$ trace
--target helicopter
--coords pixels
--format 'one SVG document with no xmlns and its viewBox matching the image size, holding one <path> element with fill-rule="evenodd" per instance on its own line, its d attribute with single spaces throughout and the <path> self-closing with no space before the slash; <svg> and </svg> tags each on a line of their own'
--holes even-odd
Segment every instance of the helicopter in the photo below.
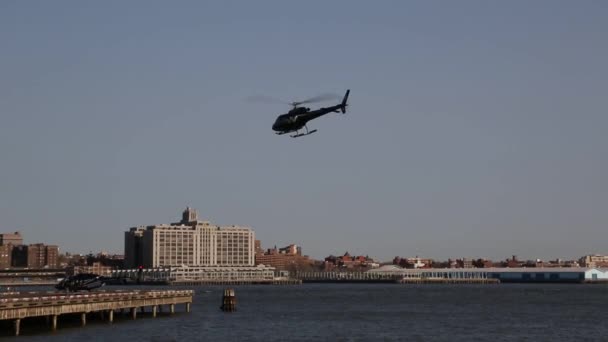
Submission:
<svg viewBox="0 0 608 342">
<path fill-rule="evenodd" d="M 104 278 L 96 274 L 86 273 L 81 273 L 63 279 L 54 287 L 59 290 L 64 290 L 67 292 L 76 292 L 84 290 L 89 291 L 104 286 L 105 284 Z"/>
<path fill-rule="evenodd" d="M 321 108 L 315 110 L 305 107 L 299 107 L 303 104 L 316 102 L 324 100 L 326 98 L 319 97 L 297 102 L 290 103 L 293 107 L 289 112 L 278 116 L 272 127 L 277 135 L 281 135 L 294 132 L 296 133 L 289 136 L 295 138 L 308 135 L 317 132 L 317 128 L 309 131 L 307 124 L 308 122 L 329 113 L 334 112 L 338 113 L 340 110 L 344 115 L 346 112 L 347 102 L 350 91 L 348 88 L 341 103 L 333 106 Z M 306 133 L 302 133 L 298 132 L 303 128 L 306 128 Z"/>
</svg>

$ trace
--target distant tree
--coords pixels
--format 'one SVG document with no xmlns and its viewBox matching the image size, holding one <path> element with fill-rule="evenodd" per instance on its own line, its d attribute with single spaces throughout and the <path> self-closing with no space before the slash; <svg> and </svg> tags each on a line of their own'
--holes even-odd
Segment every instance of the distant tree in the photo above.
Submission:
<svg viewBox="0 0 608 342">
<path fill-rule="evenodd" d="M 432 268 L 449 268 L 450 266 L 450 262 L 448 261 L 434 261 L 433 259 L 432 264 Z"/>
<path fill-rule="evenodd" d="M 473 266 L 477 268 L 484 268 L 485 262 L 483 259 L 479 258 L 480 259 L 474 260 L 472 262 Z"/>
</svg>

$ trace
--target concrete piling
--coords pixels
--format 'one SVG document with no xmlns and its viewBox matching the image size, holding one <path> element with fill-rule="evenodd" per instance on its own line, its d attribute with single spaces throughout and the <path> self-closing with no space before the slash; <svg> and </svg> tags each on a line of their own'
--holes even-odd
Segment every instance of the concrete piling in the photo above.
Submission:
<svg viewBox="0 0 608 342">
<path fill-rule="evenodd" d="M 14 326 L 15 336 L 19 336 L 20 332 L 20 323 L 21 319 L 16 319 L 14 322 Z"/>
</svg>

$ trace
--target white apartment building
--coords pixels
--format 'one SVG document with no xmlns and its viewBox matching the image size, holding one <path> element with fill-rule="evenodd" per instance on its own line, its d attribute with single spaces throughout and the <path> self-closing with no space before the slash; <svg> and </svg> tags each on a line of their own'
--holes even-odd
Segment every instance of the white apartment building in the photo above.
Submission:
<svg viewBox="0 0 608 342">
<path fill-rule="evenodd" d="M 136 268 L 140 266 L 147 268 L 170 266 L 254 266 L 254 244 L 255 238 L 253 230 L 248 227 L 230 226 L 224 227 L 212 225 L 207 221 L 199 221 L 195 210 L 188 207 L 183 213 L 181 222 L 177 223 L 131 228 L 125 235 L 125 268 Z"/>
</svg>

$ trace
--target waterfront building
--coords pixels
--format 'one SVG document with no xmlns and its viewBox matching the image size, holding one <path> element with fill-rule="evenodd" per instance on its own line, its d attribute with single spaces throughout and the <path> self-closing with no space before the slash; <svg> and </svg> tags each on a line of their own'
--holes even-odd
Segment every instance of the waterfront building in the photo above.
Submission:
<svg viewBox="0 0 608 342">
<path fill-rule="evenodd" d="M 592 268 L 603 267 L 608 267 L 608 255 L 602 255 L 596 254 L 594 255 L 587 255 L 581 258 L 579 262 L 581 266 L 586 267 Z"/>
<path fill-rule="evenodd" d="M 47 245 L 40 243 L 36 244 L 13 246 L 11 253 L 11 267 L 43 268 L 56 268 L 58 265 L 58 247 L 53 245 Z"/>
<path fill-rule="evenodd" d="M 255 258 L 255 265 L 264 265 L 271 266 L 281 271 L 294 271 L 311 268 L 314 262 L 307 256 L 303 256 L 301 248 L 294 244 L 291 244 L 285 247 L 276 249 L 276 247 L 263 251 L 260 247 L 257 251 Z"/>
<path fill-rule="evenodd" d="M 392 260 L 394 265 L 398 265 L 405 268 L 428 268 L 432 267 L 433 263 L 433 259 L 425 258 L 421 258 L 417 256 L 412 258 L 406 258 L 396 257 Z"/>
<path fill-rule="evenodd" d="M 100 262 L 95 262 L 89 266 L 71 266 L 66 269 L 66 273 L 69 275 L 74 275 L 84 273 L 91 273 L 104 276 L 108 276 L 112 274 L 113 267 L 104 265 Z"/>
<path fill-rule="evenodd" d="M 557 268 L 553 267 L 549 268 L 447 268 L 425 269 L 406 269 L 393 265 L 388 265 L 367 271 L 368 273 L 386 277 L 400 278 L 433 279 L 497 279 L 503 282 L 584 282 L 604 281 L 608 283 L 608 271 L 591 268 L 577 268 L 571 267 Z"/>
<path fill-rule="evenodd" d="M 112 277 L 119 279 L 136 280 L 143 282 L 169 282 L 173 283 L 188 282 L 211 282 L 220 281 L 243 282 L 270 282 L 275 279 L 275 269 L 266 265 L 235 267 L 213 266 L 183 266 L 175 267 L 161 267 L 155 268 L 111 270 Z"/>
<path fill-rule="evenodd" d="M 13 246 L 11 245 L 0 245 L 0 269 L 10 268 L 11 267 L 12 257 L 12 252 Z"/>
<path fill-rule="evenodd" d="M 20 232 L 16 232 L 12 233 L 0 233 L 0 246 L 7 245 L 12 245 L 14 246 L 23 244 L 23 240 L 21 235 Z"/>
<path fill-rule="evenodd" d="M 124 234 L 125 247 L 124 264 L 125 267 L 130 267 L 135 268 L 143 265 L 143 246 L 142 244 L 143 234 L 146 229 L 146 226 L 140 226 L 138 227 L 134 227 L 132 228 Z"/>
<path fill-rule="evenodd" d="M 254 232 L 250 227 L 230 226 L 216 226 L 207 221 L 199 221 L 196 210 L 187 207 L 182 214 L 182 220 L 176 223 L 134 227 L 125 233 L 125 268 L 132 268 L 152 268 L 168 266 L 253 266 L 255 261 L 254 250 Z"/>
<path fill-rule="evenodd" d="M 325 258 L 324 266 L 325 270 L 332 270 L 336 268 L 347 269 L 353 270 L 354 269 L 363 269 L 376 267 L 380 266 L 373 259 L 368 256 L 352 256 L 346 251 L 345 254 L 341 256 L 335 256 L 331 255 Z"/>
</svg>

